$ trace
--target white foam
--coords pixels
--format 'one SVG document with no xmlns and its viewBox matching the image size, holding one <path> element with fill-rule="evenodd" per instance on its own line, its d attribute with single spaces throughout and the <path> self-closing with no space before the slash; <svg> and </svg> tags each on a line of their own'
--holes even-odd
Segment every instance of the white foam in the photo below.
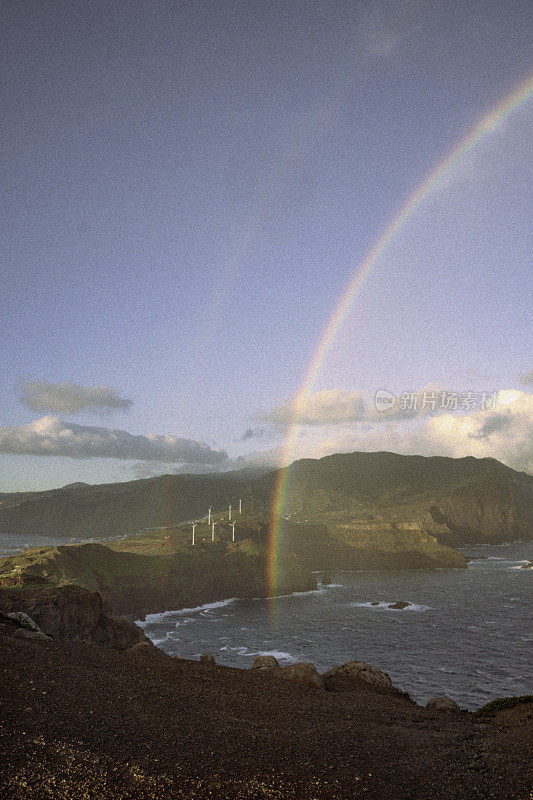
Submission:
<svg viewBox="0 0 533 800">
<path fill-rule="evenodd" d="M 248 658 L 254 658 L 258 656 L 274 656 L 279 661 L 289 663 L 296 663 L 297 659 L 286 651 L 272 650 L 250 651 L 247 646 L 236 646 L 224 645 L 218 649 L 223 652 L 230 652 L 237 653 L 237 655 Z"/>
<path fill-rule="evenodd" d="M 147 615 L 144 621 L 137 621 L 137 624 L 141 627 L 159 622 L 166 618 L 174 616 L 187 615 L 197 613 L 208 612 L 225 607 L 236 601 L 238 598 L 230 598 L 225 600 L 208 603 L 192 608 L 184 608 L 162 612 L 160 613 Z"/>
</svg>

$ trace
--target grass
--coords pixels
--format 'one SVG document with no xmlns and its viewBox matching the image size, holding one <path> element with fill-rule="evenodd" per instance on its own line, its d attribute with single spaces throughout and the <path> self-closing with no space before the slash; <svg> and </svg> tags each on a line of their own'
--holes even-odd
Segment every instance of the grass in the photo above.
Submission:
<svg viewBox="0 0 533 800">
<path fill-rule="evenodd" d="M 476 715 L 483 715 L 494 714 L 502 710 L 509 709 L 521 704 L 533 703 L 533 695 L 523 695 L 521 696 L 515 696 L 503 698 L 498 698 L 488 703 L 481 707 L 476 711 Z"/>
</svg>

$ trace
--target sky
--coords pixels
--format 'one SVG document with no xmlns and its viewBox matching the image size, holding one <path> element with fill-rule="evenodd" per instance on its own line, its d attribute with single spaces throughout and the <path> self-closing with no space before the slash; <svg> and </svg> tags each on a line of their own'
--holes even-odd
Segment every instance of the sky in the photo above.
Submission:
<svg viewBox="0 0 533 800">
<path fill-rule="evenodd" d="M 461 159 L 420 205 L 372 269 L 335 336 L 303 410 L 294 402 L 328 323 L 358 266 L 409 195 L 492 109 L 532 75 L 533 8 L 529 0 L 401 0 L 356 2 L 113 0 L 4 0 L 0 7 L 1 174 L 0 255 L 2 357 L 0 361 L 0 492 L 54 488 L 75 481 L 123 481 L 169 472 L 215 471 L 282 462 L 288 430 L 299 414 L 302 424 L 292 455 L 318 457 L 337 451 L 380 450 L 428 455 L 495 457 L 513 468 L 533 473 L 533 370 L 531 316 L 531 156 L 533 100 L 525 100 Z M 377 407 L 378 390 L 392 397 L 390 408 Z"/>
</svg>

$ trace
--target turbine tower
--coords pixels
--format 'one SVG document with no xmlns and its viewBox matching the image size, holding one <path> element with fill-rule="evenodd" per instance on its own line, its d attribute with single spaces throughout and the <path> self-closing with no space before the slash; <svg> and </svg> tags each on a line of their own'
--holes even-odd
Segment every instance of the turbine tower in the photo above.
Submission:
<svg viewBox="0 0 533 800">
<path fill-rule="evenodd" d="M 239 514 L 243 513 L 242 512 L 242 501 L 243 500 L 239 499 Z"/>
<path fill-rule="evenodd" d="M 197 523 L 192 523 L 192 544 L 194 547 L 195 543 L 195 529 L 197 525 Z"/>
<path fill-rule="evenodd" d="M 212 523 L 211 522 L 211 507 L 209 507 L 208 512 L 208 524 Z"/>
<path fill-rule="evenodd" d="M 235 527 L 236 521 L 234 521 L 231 523 L 232 529 L 232 542 L 236 541 L 235 540 Z"/>
<path fill-rule="evenodd" d="M 217 523 L 213 520 L 211 524 L 212 528 L 212 534 L 211 541 L 214 542 L 215 540 L 215 535 L 214 530 L 215 532 L 215 526 Z"/>
</svg>

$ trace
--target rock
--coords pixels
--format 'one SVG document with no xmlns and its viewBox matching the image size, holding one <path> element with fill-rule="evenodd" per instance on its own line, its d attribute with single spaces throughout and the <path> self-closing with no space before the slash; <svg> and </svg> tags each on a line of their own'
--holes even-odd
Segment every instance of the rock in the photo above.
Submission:
<svg viewBox="0 0 533 800">
<path fill-rule="evenodd" d="M 51 640 L 51 637 L 39 630 L 31 630 L 24 628 L 18 628 L 13 634 L 13 638 L 19 639 L 40 640 Z"/>
<path fill-rule="evenodd" d="M 279 669 L 280 665 L 274 656 L 270 655 L 263 656 L 257 656 L 250 670 L 259 670 L 263 671 L 266 670 Z"/>
<path fill-rule="evenodd" d="M 319 689 L 324 689 L 324 684 L 322 678 L 317 671 L 314 665 L 309 662 L 300 662 L 279 669 L 279 676 L 285 679 L 299 684 L 303 686 Z"/>
<path fill-rule="evenodd" d="M 204 664 L 212 666 L 216 665 L 216 662 L 214 656 L 210 653 L 205 653 L 200 656 L 200 662 Z"/>
<path fill-rule="evenodd" d="M 141 629 L 125 618 L 113 616 L 104 612 L 102 606 L 102 598 L 98 592 L 93 592 L 76 585 L 66 585 L 56 587 L 50 586 L 12 590 L 0 588 L 0 607 L 4 615 L 23 612 L 20 619 L 27 618 L 42 631 L 57 640 L 73 640 L 96 643 L 124 651 L 145 638 Z"/>
<path fill-rule="evenodd" d="M 388 608 L 393 609 L 403 609 L 410 606 L 411 604 L 410 602 L 404 601 L 399 601 L 391 605 L 389 603 Z"/>
<path fill-rule="evenodd" d="M 374 601 L 369 604 L 372 606 L 377 606 L 381 604 L 377 601 Z"/>
<path fill-rule="evenodd" d="M 353 681 L 361 681 L 379 688 L 394 689 L 390 676 L 376 667 L 360 661 L 351 660 L 339 667 L 334 667 L 324 674 L 323 677 L 326 687 L 333 685 L 337 679 Z"/>
<path fill-rule="evenodd" d="M 172 657 L 173 659 L 178 660 L 183 660 L 183 658 L 182 656 L 178 654 L 174 654 Z"/>
<path fill-rule="evenodd" d="M 30 631 L 41 632 L 40 627 L 35 623 L 33 619 L 23 612 L 17 611 L 12 612 L 0 612 L 0 617 L 7 619 Z"/>
<path fill-rule="evenodd" d="M 150 642 L 145 641 L 141 641 L 132 646 L 128 648 L 128 652 L 147 652 L 151 650 L 153 646 Z"/>
<path fill-rule="evenodd" d="M 321 578 L 321 584 L 322 586 L 326 586 L 330 584 L 331 582 L 331 576 L 326 573 L 324 573 Z"/>
<path fill-rule="evenodd" d="M 457 712 L 461 710 L 458 704 L 451 698 L 447 696 L 443 695 L 432 698 L 428 701 L 426 705 L 426 709 L 430 710 L 443 711 L 448 711 Z"/>
<path fill-rule="evenodd" d="M 12 572 L 10 573 L 0 575 L 0 588 L 23 587 L 48 584 L 47 578 L 41 575 L 35 575 L 25 572 L 19 568 L 14 568 Z"/>
</svg>

